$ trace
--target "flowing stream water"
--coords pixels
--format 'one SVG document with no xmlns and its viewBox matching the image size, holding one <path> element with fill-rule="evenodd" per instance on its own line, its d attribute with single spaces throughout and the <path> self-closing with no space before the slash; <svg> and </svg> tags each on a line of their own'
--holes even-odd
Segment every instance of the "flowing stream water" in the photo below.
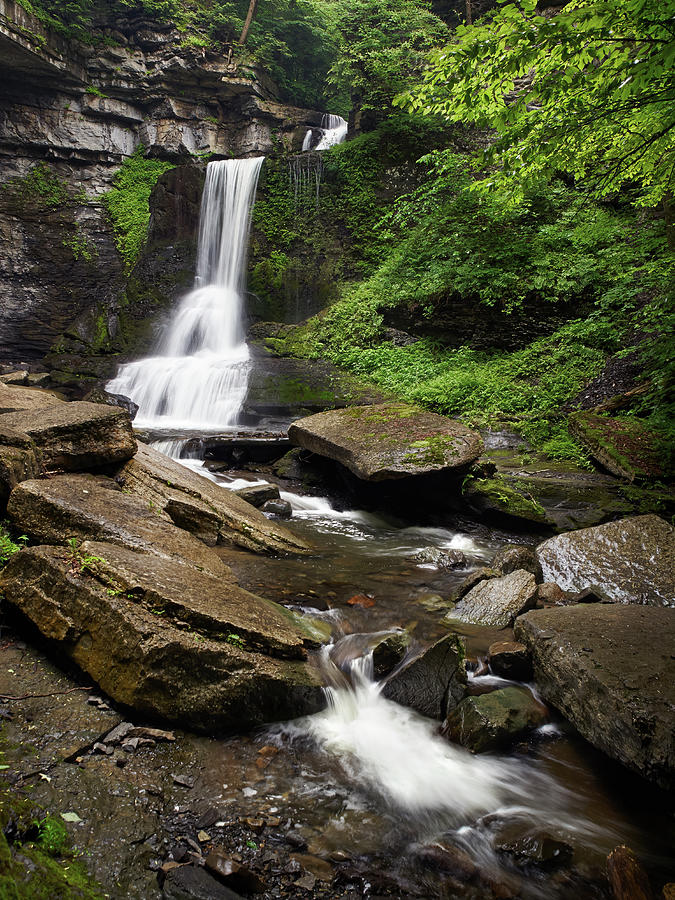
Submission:
<svg viewBox="0 0 675 900">
<path fill-rule="evenodd" d="M 511 536 L 475 523 L 461 522 L 453 527 L 404 522 L 382 513 L 336 509 L 327 498 L 285 491 L 281 494 L 294 508 L 289 526 L 317 547 L 316 555 L 302 560 L 262 558 L 228 548 L 217 548 L 243 587 L 283 604 L 322 625 L 325 640 L 319 661 L 326 680 L 327 707 L 314 716 L 266 729 L 256 736 L 213 742 L 208 788 L 214 803 L 229 804 L 233 815 L 257 817 L 275 812 L 293 822 L 300 842 L 317 858 L 344 861 L 370 878 L 377 871 L 406 896 L 481 898 L 494 895 L 484 885 L 499 882 L 504 897 L 597 898 L 606 853 L 623 841 L 662 864 L 668 829 L 665 813 L 651 809 L 649 792 L 618 767 L 596 753 L 554 717 L 509 755 L 473 755 L 439 735 L 438 724 L 384 698 L 373 674 L 372 647 L 384 633 L 406 629 L 414 643 L 427 643 L 448 631 L 441 622 L 450 590 L 472 569 L 486 563 Z M 130 396 L 140 407 L 136 424 L 142 427 L 222 431 L 234 426 L 246 389 L 248 354 L 242 327 L 243 276 L 250 215 L 262 158 L 209 163 L 202 207 L 195 289 L 179 304 L 154 357 L 125 365 L 107 389 Z M 525 840 L 544 831 L 574 848 L 573 873 L 521 868 L 498 848 L 510 840 Z M 447 852 L 448 846 L 466 854 L 482 878 L 459 889 L 442 867 L 423 865 L 423 852 Z M 459 573 L 417 560 L 418 552 L 430 549 L 462 549 L 468 561 Z M 492 641 L 508 639 L 509 632 L 463 627 L 469 656 L 481 655 Z M 241 480 L 209 472 L 198 458 L 179 461 L 230 490 L 256 481 L 251 474 Z M 503 679 L 470 677 L 469 690 L 478 693 L 505 685 Z M 157 448 L 179 459 L 183 441 L 156 443 Z M 260 750 L 276 749 L 259 767 Z M 355 594 L 369 601 L 353 603 Z"/>
</svg>

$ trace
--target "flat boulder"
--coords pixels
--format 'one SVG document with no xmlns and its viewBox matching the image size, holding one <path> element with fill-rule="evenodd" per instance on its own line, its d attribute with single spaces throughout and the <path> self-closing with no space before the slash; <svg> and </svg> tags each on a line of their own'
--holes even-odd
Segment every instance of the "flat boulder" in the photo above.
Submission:
<svg viewBox="0 0 675 900">
<path fill-rule="evenodd" d="M 555 582 L 563 590 L 576 592 L 591 587 L 599 589 L 602 595 L 615 602 L 671 606 L 675 605 L 675 528 L 656 515 L 645 515 L 628 518 L 598 526 L 552 537 L 536 547 L 536 558 L 545 582 Z"/>
<path fill-rule="evenodd" d="M 74 554 L 69 548 L 38 545 L 15 554 L 0 576 L 0 587 L 7 601 L 28 616 L 46 638 L 59 642 L 59 649 L 93 679 L 114 700 L 148 716 L 161 718 L 200 732 L 238 730 L 317 711 L 323 704 L 320 680 L 306 659 L 303 635 L 286 611 L 245 591 L 232 583 L 174 559 L 102 542 L 84 542 Z"/>
<path fill-rule="evenodd" d="M 586 739 L 610 756 L 666 789 L 675 787 L 675 614 L 671 609 L 616 604 L 586 604 L 527 612 L 515 622 L 516 639 L 527 646 L 532 656 L 535 682 L 544 699 L 556 707 Z"/>
<path fill-rule="evenodd" d="M 405 403 L 385 403 L 376 405 L 351 407 L 323 412 L 296 421 L 289 427 L 289 437 L 292 443 L 342 464 L 359 478 L 371 483 L 437 472 L 460 473 L 473 463 L 483 450 L 483 443 L 479 434 L 459 422 Z"/>
<path fill-rule="evenodd" d="M 218 543 L 235 545 L 255 552 L 278 554 L 306 553 L 311 549 L 307 543 L 276 522 L 268 520 L 261 512 L 233 492 L 194 472 L 163 454 L 139 442 L 137 454 L 118 470 L 117 477 L 124 490 L 153 508 L 164 512 L 174 523 L 191 532 L 210 547 Z"/>
<path fill-rule="evenodd" d="M 135 551 L 143 551 L 163 557 L 182 560 L 199 569 L 230 578 L 230 570 L 216 554 L 190 533 L 174 525 L 170 517 L 158 507 L 145 502 L 138 497 L 123 493 L 118 484 L 110 478 L 88 474 L 70 474 L 45 479 L 24 481 L 13 490 L 7 508 L 8 516 L 15 525 L 37 543 L 67 545 L 73 538 L 77 541 L 94 540 L 116 544 Z"/>
<path fill-rule="evenodd" d="M 31 387 L 11 386 L 0 382 L 0 415 L 25 410 L 40 410 L 64 403 L 57 395 L 49 391 Z"/>
<path fill-rule="evenodd" d="M 523 570 L 517 570 L 507 575 L 481 581 L 466 594 L 448 615 L 448 621 L 460 621 L 478 625 L 502 628 L 509 626 L 518 615 L 534 606 L 536 595 L 536 584 L 534 575 Z"/>
<path fill-rule="evenodd" d="M 0 427 L 13 428 L 28 435 L 39 447 L 43 464 L 47 470 L 79 471 L 99 468 L 121 463 L 133 456 L 137 447 L 128 413 L 124 410 L 99 404 L 77 401 L 69 403 L 59 403 L 40 409 L 39 416 L 32 410 L 18 411 L 0 416 Z"/>
<path fill-rule="evenodd" d="M 386 680 L 382 689 L 383 696 L 402 705 L 407 706 L 431 718 L 442 719 L 460 702 L 466 691 L 465 651 L 461 640 L 456 634 L 449 634 L 404 661 Z"/>
</svg>

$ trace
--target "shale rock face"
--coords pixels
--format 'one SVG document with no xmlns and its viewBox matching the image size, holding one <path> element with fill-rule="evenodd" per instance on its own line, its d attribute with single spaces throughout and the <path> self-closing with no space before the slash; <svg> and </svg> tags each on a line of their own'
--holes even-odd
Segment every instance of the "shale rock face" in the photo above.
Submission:
<svg viewBox="0 0 675 900">
<path fill-rule="evenodd" d="M 0 511 L 4 511 L 11 491 L 22 481 L 37 478 L 42 471 L 37 448 L 33 440 L 26 434 L 2 425 L 0 417 Z"/>
<path fill-rule="evenodd" d="M 1 575 L 0 586 L 7 600 L 27 615 L 47 638 L 59 641 L 61 649 L 117 701 L 146 714 L 177 722 L 198 731 L 240 730 L 267 722 L 316 711 L 323 703 L 319 680 L 305 661 L 304 637 L 280 608 L 248 593 L 226 579 L 197 569 L 178 560 L 105 543 L 85 542 L 76 553 L 57 547 L 35 547 L 16 553 Z"/>
<path fill-rule="evenodd" d="M 139 444 L 138 453 L 119 470 L 118 478 L 124 489 L 146 505 L 162 511 L 176 524 L 194 534 L 210 547 L 218 543 L 228 543 L 258 552 L 277 553 L 303 553 L 310 549 L 307 544 L 283 527 L 269 520 L 249 503 L 235 494 L 194 473 L 162 454 L 143 444 Z"/>
<path fill-rule="evenodd" d="M 645 515 L 609 523 L 599 526 L 553 537 L 537 546 L 536 557 L 545 581 L 557 583 L 564 591 L 579 591 L 592 586 L 598 587 L 604 595 L 617 602 L 675 606 L 675 529 L 656 515 Z"/>
<path fill-rule="evenodd" d="M 293 443 L 321 456 L 325 456 L 342 464 L 362 480 L 376 482 L 438 472 L 461 473 L 482 453 L 483 441 L 477 433 L 458 422 L 407 404 L 385 403 L 372 406 L 361 406 L 323 412 L 294 422 L 289 429 L 289 437 Z"/>
<path fill-rule="evenodd" d="M 65 470 L 70 471 L 85 470 L 122 462 L 134 455 L 137 445 L 132 430 L 130 417 L 126 410 L 87 402 L 59 403 L 42 409 L 37 416 L 33 411 L 21 411 L 0 416 L 0 425 L 18 430 L 29 436 L 38 447 L 43 465 L 49 470 Z"/>
<path fill-rule="evenodd" d="M 515 637 L 528 647 L 532 655 L 536 684 L 545 700 L 559 709 L 587 740 L 606 753 L 640 774 L 665 788 L 675 787 L 675 660 L 672 655 L 675 644 L 675 612 L 669 609 L 613 604 L 593 604 L 532 611 L 516 620 Z"/>
</svg>

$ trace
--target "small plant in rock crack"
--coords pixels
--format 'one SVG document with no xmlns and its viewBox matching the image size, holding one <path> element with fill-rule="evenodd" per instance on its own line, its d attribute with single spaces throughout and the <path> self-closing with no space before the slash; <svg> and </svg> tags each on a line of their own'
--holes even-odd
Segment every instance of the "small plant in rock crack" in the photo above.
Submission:
<svg viewBox="0 0 675 900">
<path fill-rule="evenodd" d="M 72 537 L 67 540 L 68 552 L 68 559 L 70 566 L 70 573 L 75 576 L 81 575 L 92 571 L 96 563 L 105 563 L 104 559 L 94 555 L 83 553 L 80 543 L 76 537 Z"/>
</svg>

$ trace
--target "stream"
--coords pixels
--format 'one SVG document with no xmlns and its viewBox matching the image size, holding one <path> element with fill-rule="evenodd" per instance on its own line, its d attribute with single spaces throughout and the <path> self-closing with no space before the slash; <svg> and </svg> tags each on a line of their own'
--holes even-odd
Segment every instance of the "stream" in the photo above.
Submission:
<svg viewBox="0 0 675 900">
<path fill-rule="evenodd" d="M 522 538 L 472 522 L 457 530 L 405 523 L 374 512 L 335 509 L 326 498 L 281 490 L 294 507 L 288 526 L 316 545 L 317 555 L 303 560 L 257 558 L 243 551 L 218 549 L 243 586 L 328 625 L 331 631 L 318 656 L 326 682 L 327 707 L 316 715 L 266 728 L 255 735 L 218 742 L 211 765 L 213 802 L 226 804 L 232 815 L 254 820 L 270 813 L 291 824 L 297 845 L 319 860 L 345 864 L 371 878 L 367 892 L 402 892 L 404 896 L 485 897 L 486 884 L 499 896 L 592 898 L 602 896 L 606 854 L 624 842 L 659 869 L 668 866 L 670 822 L 657 793 L 594 750 L 550 710 L 550 720 L 507 754 L 472 754 L 439 735 L 439 724 L 382 697 L 373 673 L 371 646 L 383 632 L 406 628 L 416 645 L 446 635 L 449 626 L 441 624 L 449 591 L 473 568 L 487 563 L 502 544 Z M 461 625 L 469 661 L 484 655 L 490 642 L 511 639 L 512 631 Z M 429 548 L 463 550 L 468 566 L 453 571 L 415 560 L 416 553 Z M 552 858 L 533 864 L 533 847 L 542 835 L 573 850 L 573 867 L 556 863 L 557 844 Z M 209 472 L 198 459 L 180 461 L 229 490 L 257 482 L 255 476 L 237 477 Z M 503 678 L 469 675 L 469 691 L 478 693 L 513 684 Z M 475 866 L 482 886 L 462 884 Z M 373 870 L 382 882 L 372 884 Z"/>
</svg>

